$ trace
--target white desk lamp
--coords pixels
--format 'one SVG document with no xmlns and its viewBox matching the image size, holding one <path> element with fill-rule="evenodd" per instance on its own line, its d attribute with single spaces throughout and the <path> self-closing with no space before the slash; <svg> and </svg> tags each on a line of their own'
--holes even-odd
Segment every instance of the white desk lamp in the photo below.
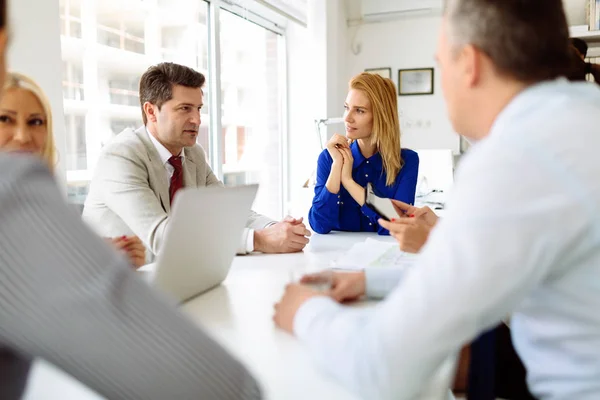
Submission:
<svg viewBox="0 0 600 400">
<path fill-rule="evenodd" d="M 314 120 L 316 128 L 317 137 L 319 142 L 320 148 L 322 150 L 325 148 L 323 140 L 321 133 L 321 128 L 328 125 L 333 124 L 337 124 L 342 123 L 344 122 L 344 118 L 340 117 L 332 117 L 334 118 L 316 119 Z"/>
<path fill-rule="evenodd" d="M 316 133 L 319 146 L 321 151 L 325 149 L 325 146 L 321 131 L 322 127 L 333 124 L 339 124 L 344 122 L 344 117 L 331 117 L 333 118 L 316 119 L 314 120 Z M 310 185 L 311 180 L 315 175 L 316 169 L 312 171 L 311 175 L 304 183 L 302 187 L 307 189 Z"/>
</svg>

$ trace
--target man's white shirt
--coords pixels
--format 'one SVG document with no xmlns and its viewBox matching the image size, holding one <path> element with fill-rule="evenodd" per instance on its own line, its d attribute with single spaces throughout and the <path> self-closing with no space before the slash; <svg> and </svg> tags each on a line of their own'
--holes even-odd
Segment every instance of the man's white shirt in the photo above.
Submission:
<svg viewBox="0 0 600 400">
<path fill-rule="evenodd" d="M 526 367 L 529 389 L 540 399 L 565 400 L 600 399 L 600 89 L 595 85 L 584 83 L 573 84 L 562 79 L 530 87 L 514 99 L 497 118 L 488 137 L 475 145 L 461 163 L 444 217 L 434 229 L 415 266 L 403 275 L 367 271 L 367 293 L 381 296 L 394 287 L 386 299 L 374 309 L 353 309 L 342 306 L 325 297 L 312 298 L 299 309 L 294 322 L 294 331 L 325 369 L 366 398 L 389 399 L 411 398 L 423 389 L 441 362 L 482 331 L 492 327 L 512 312 L 511 328 L 514 344 Z"/>
<path fill-rule="evenodd" d="M 170 184 L 170 180 L 174 172 L 174 167 L 169 163 L 169 159 L 173 156 L 169 150 L 161 143 L 156 139 L 152 133 L 146 128 L 149 138 L 155 147 L 165 168 L 166 172 L 167 180 Z M 182 165 L 185 165 L 185 154 L 182 150 L 179 155 L 182 160 Z"/>
</svg>

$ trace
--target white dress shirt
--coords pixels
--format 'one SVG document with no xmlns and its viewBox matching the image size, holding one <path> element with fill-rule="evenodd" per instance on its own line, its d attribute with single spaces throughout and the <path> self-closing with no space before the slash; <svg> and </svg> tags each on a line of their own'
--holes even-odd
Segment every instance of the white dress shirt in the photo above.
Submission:
<svg viewBox="0 0 600 400">
<path fill-rule="evenodd" d="M 172 156 L 171 152 L 155 138 L 153 134 L 146 128 L 149 136 L 158 153 L 165 168 L 167 179 L 169 183 L 174 172 L 174 167 L 169 162 L 169 160 Z M 252 253 L 254 250 L 254 229 L 246 228 L 242 236 L 241 243 L 241 248 L 245 248 L 247 253 Z M 185 165 L 185 154 L 182 150 L 179 156 L 182 158 L 182 165 Z M 271 226 L 275 222 L 269 222 L 265 227 Z"/>
<path fill-rule="evenodd" d="M 153 134 L 149 132 L 147 128 L 148 136 L 149 136 L 159 155 L 164 166 L 166 171 L 167 181 L 170 183 L 171 178 L 174 172 L 174 167 L 169 163 L 169 159 L 173 156 L 169 150 L 161 143 L 155 138 Z M 182 150 L 179 155 L 182 161 L 182 165 L 185 165 L 185 154 Z"/>
<path fill-rule="evenodd" d="M 567 400 L 598 400 L 600 394 L 600 88 L 588 83 L 570 83 L 562 79 L 533 86 L 517 96 L 498 116 L 488 137 L 476 144 L 461 163 L 445 215 L 432 232 L 415 266 L 404 274 L 387 298 L 374 309 L 350 309 L 323 297 L 312 298 L 299 309 L 294 322 L 295 334 L 307 344 L 318 362 L 333 375 L 367 399 L 409 399 L 420 391 L 443 360 L 481 332 L 495 325 L 512 312 L 511 328 L 514 344 L 528 371 L 527 379 L 530 390 L 538 399 Z M 381 295 L 392 285 L 376 281 L 386 275 L 367 272 L 369 292 Z"/>
</svg>

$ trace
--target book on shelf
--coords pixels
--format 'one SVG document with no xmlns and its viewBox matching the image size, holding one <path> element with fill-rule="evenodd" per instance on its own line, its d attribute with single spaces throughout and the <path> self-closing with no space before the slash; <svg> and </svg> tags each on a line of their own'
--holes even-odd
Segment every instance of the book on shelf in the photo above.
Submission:
<svg viewBox="0 0 600 400">
<path fill-rule="evenodd" d="M 586 63 L 596 64 L 600 64 L 600 57 L 587 57 L 585 60 Z M 590 82 L 596 82 L 596 81 L 593 75 L 591 73 L 586 75 L 586 80 Z"/>
<path fill-rule="evenodd" d="M 600 30 L 600 0 L 588 0 L 586 6 L 586 19 L 590 31 Z"/>
<path fill-rule="evenodd" d="M 574 26 L 570 26 L 570 32 L 572 35 L 589 32 L 589 25 L 578 25 Z"/>
<path fill-rule="evenodd" d="M 594 22 L 595 26 L 595 30 L 600 30 L 600 0 L 596 0 L 595 3 L 595 17 Z"/>
</svg>

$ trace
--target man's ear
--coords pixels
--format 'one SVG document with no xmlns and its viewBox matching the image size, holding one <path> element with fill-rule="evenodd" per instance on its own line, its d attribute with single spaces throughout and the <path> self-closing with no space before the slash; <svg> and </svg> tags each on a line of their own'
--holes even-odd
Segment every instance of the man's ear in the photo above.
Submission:
<svg viewBox="0 0 600 400">
<path fill-rule="evenodd" d="M 471 88 L 475 86 L 479 83 L 481 77 L 482 57 L 483 55 L 479 49 L 472 45 L 467 45 L 463 47 L 461 57 L 464 70 L 464 75 L 466 82 L 467 86 Z"/>
<path fill-rule="evenodd" d="M 156 106 L 149 102 L 145 102 L 143 106 L 143 110 L 145 114 L 148 121 L 151 122 L 156 122 L 157 120 L 156 114 L 157 110 Z"/>
</svg>

